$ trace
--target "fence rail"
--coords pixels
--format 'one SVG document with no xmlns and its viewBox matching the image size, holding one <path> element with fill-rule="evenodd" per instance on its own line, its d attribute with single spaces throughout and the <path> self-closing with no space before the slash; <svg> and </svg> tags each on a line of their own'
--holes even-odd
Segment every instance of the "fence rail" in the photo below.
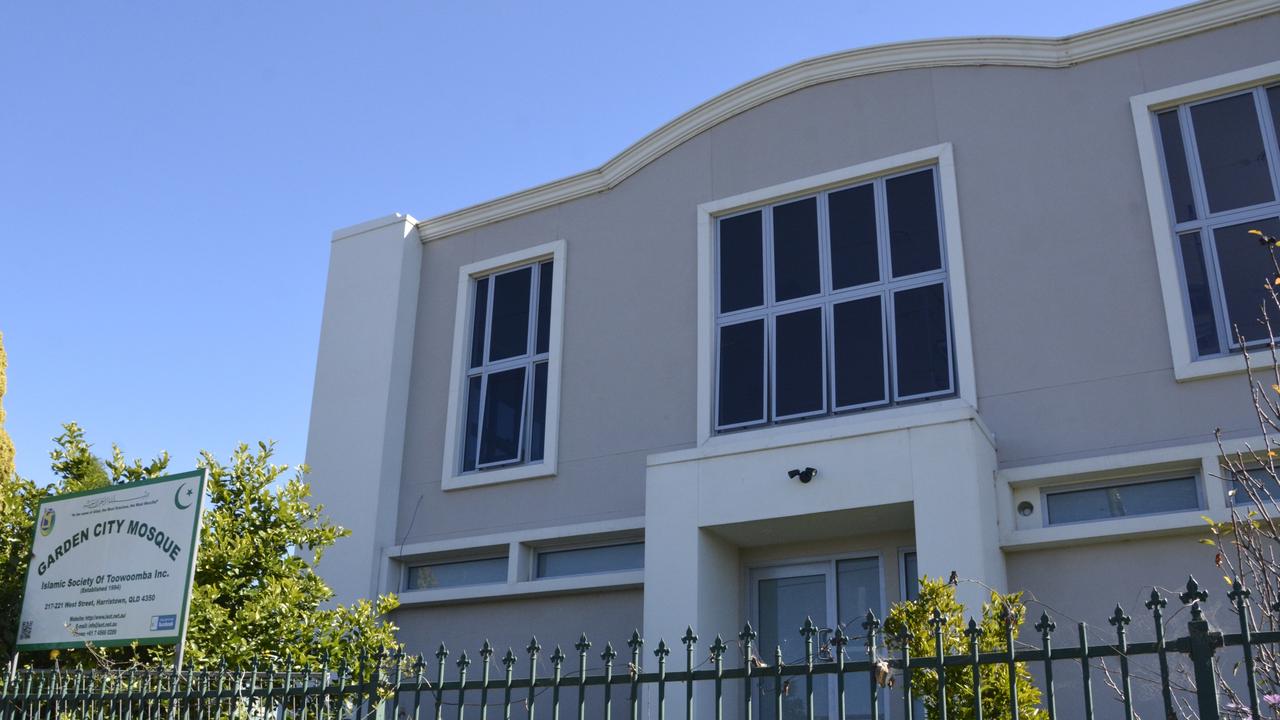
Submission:
<svg viewBox="0 0 1280 720">
<path fill-rule="evenodd" d="M 653 669 L 642 672 L 645 641 L 634 632 L 623 657 L 608 643 L 599 654 L 604 670 L 594 675 L 587 663 L 592 645 L 584 634 L 573 647 L 575 658 L 557 646 L 549 656 L 550 674 L 537 676 L 543 649 L 534 638 L 519 657 L 510 649 L 500 659 L 500 678 L 492 672 L 495 650 L 487 641 L 479 652 L 479 678 L 471 671 L 472 659 L 464 650 L 453 660 L 444 644 L 431 657 L 401 655 L 368 659 L 354 667 L 143 670 L 21 670 L 6 678 L 0 691 L 0 720 L 95 718 L 216 720 L 221 718 L 304 719 L 403 718 L 445 720 L 489 720 L 490 708 L 501 708 L 502 720 L 512 720 L 513 707 L 520 707 L 520 720 L 534 720 L 540 704 L 556 720 L 568 703 L 578 720 L 586 720 L 589 695 L 594 715 L 611 720 L 615 704 L 625 703 L 628 720 L 640 718 L 642 690 L 651 686 L 649 717 L 666 720 L 674 691 L 684 720 L 707 717 L 725 720 L 726 683 L 738 682 L 736 716 L 748 720 L 815 720 L 815 708 L 825 703 L 814 695 L 818 678 L 835 678 L 833 717 L 848 718 L 846 699 L 853 683 L 863 683 L 872 719 L 889 716 L 888 680 L 896 676 L 901 687 L 891 715 L 909 720 L 923 720 L 921 699 L 912 692 L 913 677 L 952 677 L 951 668 L 971 668 L 969 706 L 960 708 L 943 681 L 927 700 L 930 718 L 983 717 L 982 667 L 1005 666 L 1010 702 L 996 712 L 1014 720 L 1030 708 L 1018 707 L 1015 667 L 1040 669 L 1041 700 L 1035 712 L 1058 719 L 1055 662 L 1079 661 L 1081 713 L 1088 720 L 1095 716 L 1091 659 L 1118 659 L 1119 681 L 1107 677 L 1125 719 L 1136 718 L 1130 659 L 1150 656 L 1158 659 L 1163 718 L 1194 717 L 1204 720 L 1275 717 L 1280 698 L 1261 692 L 1254 659 L 1259 648 L 1280 644 L 1280 630 L 1257 631 L 1252 625 L 1248 591 L 1237 582 L 1228 596 L 1239 620 L 1239 632 L 1224 633 L 1210 628 L 1199 605 L 1209 597 L 1191 577 L 1178 599 L 1191 610 L 1185 637 L 1164 638 L 1166 599 L 1154 590 L 1145 605 L 1154 620 L 1155 640 L 1131 643 L 1127 636 L 1131 618 L 1118 605 L 1109 619 L 1116 642 L 1090 646 L 1086 623 L 1077 623 L 1077 646 L 1054 647 L 1055 621 L 1045 612 L 1034 626 L 1042 642 L 1039 648 L 1017 647 L 1015 618 L 1005 613 L 1003 649 L 980 652 L 980 628 L 971 620 L 966 631 L 969 653 L 945 654 L 942 616 L 935 610 L 931 622 L 935 653 L 912 658 L 905 637 L 894 636 L 896 650 L 886 648 L 878 619 L 869 611 L 861 626 L 865 634 L 852 639 L 840 629 L 814 652 L 819 629 L 808 619 L 799 631 L 804 645 L 803 661 L 786 664 L 780 647 L 773 648 L 771 664 L 756 655 L 756 633 L 748 623 L 738 635 L 735 653 L 719 635 L 705 650 L 706 660 L 698 661 L 700 639 L 690 627 L 674 648 L 662 640 L 652 649 Z M 1215 655 L 1221 648 L 1239 648 L 1245 668 L 1244 693 L 1223 708 Z M 1194 683 L 1178 690 L 1189 697 L 1175 698 L 1170 660 L 1189 660 Z M 802 680 L 803 710 L 783 707 L 795 679 Z M 769 705 L 756 698 L 761 681 L 772 681 Z M 684 654 L 682 671 L 669 669 L 671 654 Z M 710 689 L 706 708 L 695 703 L 695 686 L 700 697 Z M 528 668 L 523 677 L 515 678 L 516 665 Z"/>
</svg>

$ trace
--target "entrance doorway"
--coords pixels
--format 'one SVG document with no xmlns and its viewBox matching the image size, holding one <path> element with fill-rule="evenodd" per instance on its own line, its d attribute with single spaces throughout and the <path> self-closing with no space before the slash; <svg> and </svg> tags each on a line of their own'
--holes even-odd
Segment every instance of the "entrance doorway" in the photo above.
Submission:
<svg viewBox="0 0 1280 720">
<path fill-rule="evenodd" d="M 846 651 L 848 660 L 861 660 L 865 657 L 862 623 L 869 608 L 883 619 L 884 603 L 882 564 L 878 556 L 839 558 L 809 563 L 759 568 L 750 573 L 750 607 L 758 632 L 758 655 L 766 663 L 773 666 L 776 647 L 781 647 L 783 660 L 787 665 L 803 665 L 805 656 L 804 640 L 799 631 L 808 616 L 820 629 L 814 640 L 815 663 L 834 659 L 828 642 L 838 627 L 851 639 Z M 789 683 L 763 677 L 756 681 L 757 702 L 761 720 L 806 720 L 804 680 L 794 675 Z M 865 674 L 847 677 L 845 697 L 846 720 L 871 720 L 870 693 Z M 834 676 L 814 676 L 814 720 L 840 720 L 832 717 L 837 707 Z M 782 717 L 776 717 L 775 700 L 782 693 Z"/>
</svg>

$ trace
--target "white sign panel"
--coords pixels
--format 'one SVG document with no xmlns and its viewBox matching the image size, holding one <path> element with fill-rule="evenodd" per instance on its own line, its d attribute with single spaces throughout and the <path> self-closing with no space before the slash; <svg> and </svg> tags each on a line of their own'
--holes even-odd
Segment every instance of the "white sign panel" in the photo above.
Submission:
<svg viewBox="0 0 1280 720">
<path fill-rule="evenodd" d="M 99 646 L 179 644 L 183 637 L 193 576 L 206 472 L 202 470 L 50 498 L 40 503 L 19 628 L 17 651 L 78 647 L 89 643 Z"/>
</svg>

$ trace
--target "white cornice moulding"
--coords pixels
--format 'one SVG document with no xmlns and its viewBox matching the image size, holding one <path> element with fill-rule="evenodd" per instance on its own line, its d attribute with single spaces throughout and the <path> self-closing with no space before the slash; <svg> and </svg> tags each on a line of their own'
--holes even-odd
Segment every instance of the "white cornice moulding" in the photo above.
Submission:
<svg viewBox="0 0 1280 720">
<path fill-rule="evenodd" d="M 943 39 L 886 44 L 842 52 L 802 61 L 752 80 L 699 105 L 652 132 L 598 168 L 419 222 L 418 229 L 423 243 L 612 188 L 660 156 L 716 124 L 778 97 L 818 84 L 863 75 L 917 68 L 987 65 L 1060 68 L 1218 28 L 1280 11 L 1278 0 L 1209 0 L 1062 38 L 987 37 Z"/>
</svg>

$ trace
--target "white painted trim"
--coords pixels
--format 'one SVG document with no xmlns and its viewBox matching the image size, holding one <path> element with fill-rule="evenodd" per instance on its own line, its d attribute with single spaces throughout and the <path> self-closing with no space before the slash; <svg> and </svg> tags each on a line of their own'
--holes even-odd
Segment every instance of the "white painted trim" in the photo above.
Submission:
<svg viewBox="0 0 1280 720">
<path fill-rule="evenodd" d="M 402 591 L 397 594 L 401 607 L 442 604 L 484 599 L 505 599 L 535 595 L 546 595 L 635 588 L 642 588 L 644 584 L 644 570 L 632 570 L 628 571 L 518 582 L 499 583 L 439 589 Z"/>
<path fill-rule="evenodd" d="M 1184 302 L 1182 284 L 1174 247 L 1174 231 L 1171 222 L 1172 212 L 1168 204 L 1155 131 L 1155 112 L 1189 102 L 1265 83 L 1280 78 L 1280 60 L 1135 96 L 1130 101 L 1148 206 L 1175 377 L 1179 381 L 1241 373 L 1246 369 L 1244 357 L 1239 354 L 1196 360 L 1192 358 L 1192 342 L 1188 329 L 1191 325 Z"/>
<path fill-rule="evenodd" d="M 610 189 L 673 148 L 724 121 L 757 106 L 800 89 L 841 79 L 915 68 L 963 66 L 1007 66 L 1061 68 L 1203 32 L 1277 12 L 1275 0 L 1210 0 L 1059 38 L 991 37 L 955 38 L 894 43 L 846 51 L 802 61 L 757 78 L 709 100 L 670 121 L 597 168 L 419 222 L 422 241 L 426 242 L 577 198 Z"/>
<path fill-rule="evenodd" d="M 856 413 L 744 432 L 719 435 L 696 447 L 647 455 L 647 466 L 652 467 L 848 438 L 956 422 L 972 421 L 991 445 L 995 447 L 994 435 L 981 419 L 975 409 L 960 398 L 894 407 L 863 413 Z"/>
<path fill-rule="evenodd" d="M 350 237 L 366 233 L 392 224 L 403 223 L 417 225 L 419 221 L 410 215 L 398 213 L 393 213 L 388 215 L 334 230 L 331 235 L 331 243 Z"/>
<path fill-rule="evenodd" d="M 557 469 L 565 282 L 566 272 L 566 241 L 562 239 L 463 266 L 459 271 L 446 423 L 442 480 L 442 489 L 453 490 L 537 478 L 555 476 Z M 512 267 L 545 259 L 553 259 L 553 270 L 544 446 L 543 461 L 463 474 L 458 471 L 458 448 L 465 419 L 462 414 L 465 410 L 462 400 L 471 325 L 471 291 L 473 279 Z"/>
<path fill-rule="evenodd" d="M 1262 447 L 1262 437 L 1224 441 L 1221 448 L 1214 442 L 1200 443 L 1084 458 L 1004 469 L 997 472 L 997 490 L 1000 498 L 1001 546 L 1008 551 L 1108 541 L 1120 538 L 1194 532 L 1206 528 L 1206 517 L 1218 521 L 1230 519 L 1221 474 L 1222 455 L 1246 451 L 1250 447 Z M 1043 518 L 1043 491 L 1068 488 L 1110 479 L 1124 481 L 1139 476 L 1189 471 L 1198 472 L 1205 508 L 1175 513 L 1147 515 L 1062 525 L 1025 527 L 1019 530 L 1013 501 L 1015 494 L 1036 491 L 1039 499 L 1033 519 Z"/>
<path fill-rule="evenodd" d="M 760 445 L 772 442 L 770 438 L 795 432 L 792 425 L 769 426 L 713 437 L 714 336 L 715 332 L 714 223 L 717 217 L 741 210 L 856 182 L 927 166 L 937 166 L 940 195 L 942 228 L 948 283 L 958 396 L 970 409 L 977 406 L 976 384 L 953 153 L 951 143 L 944 143 L 700 204 L 697 208 L 698 307 L 697 362 L 698 391 L 697 402 L 697 436 L 699 446 L 719 441 L 742 443 L 745 437 Z M 876 422 L 874 418 L 917 406 L 902 405 L 893 408 L 875 409 L 842 417 Z"/>
<path fill-rule="evenodd" d="M 510 545 L 530 544 L 555 540 L 611 534 L 619 534 L 645 529 L 645 519 L 642 515 L 628 518 L 517 530 L 506 532 L 413 543 L 386 548 L 384 555 L 393 559 L 466 551 L 471 549 Z"/>
<path fill-rule="evenodd" d="M 583 546 L 591 546 L 601 540 L 610 538 L 642 540 L 646 519 L 642 516 L 568 525 L 562 525 L 399 545 L 384 549 L 384 563 L 391 567 L 387 577 L 393 578 L 382 591 L 397 593 L 402 606 L 422 605 L 488 598 L 498 598 L 644 586 L 644 570 L 634 570 L 531 580 L 527 570 L 533 545 L 579 540 Z M 402 590 L 404 569 L 410 562 L 418 559 L 449 561 L 454 557 L 463 558 L 471 554 L 497 550 L 504 547 L 507 553 L 508 565 L 507 582 L 425 590 Z"/>
</svg>

